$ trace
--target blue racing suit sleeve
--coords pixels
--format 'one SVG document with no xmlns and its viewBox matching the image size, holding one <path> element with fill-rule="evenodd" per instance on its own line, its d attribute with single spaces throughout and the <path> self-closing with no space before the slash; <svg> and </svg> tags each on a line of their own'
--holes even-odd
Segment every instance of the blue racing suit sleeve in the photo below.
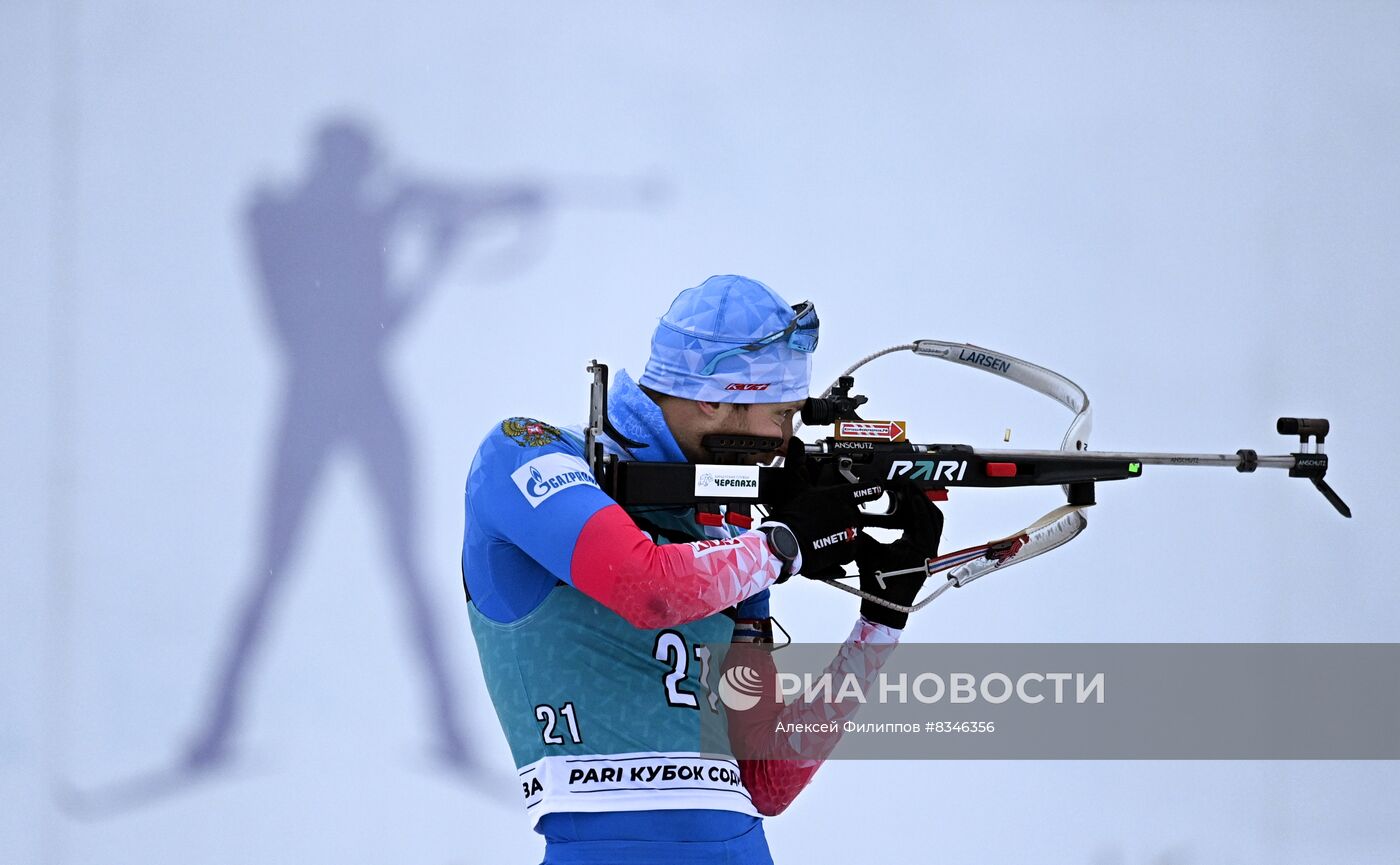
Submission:
<svg viewBox="0 0 1400 865">
<path fill-rule="evenodd" d="M 580 532 L 593 514 L 615 503 L 601 491 L 582 456 L 582 448 L 556 428 L 532 419 L 514 418 L 499 423 L 484 439 L 473 460 L 466 486 L 466 523 L 463 550 L 463 572 L 468 591 L 482 613 L 499 621 L 513 621 L 533 609 L 559 580 L 572 585 L 571 560 Z"/>
<path fill-rule="evenodd" d="M 668 627 L 707 616 L 755 595 L 776 580 L 783 563 L 769 550 L 764 534 L 751 530 L 732 538 L 657 546 L 621 508 L 601 491 L 583 459 L 580 443 L 543 422 L 513 417 L 488 435 L 475 458 L 467 483 L 463 572 L 469 593 L 482 613 L 498 621 L 513 621 L 533 610 L 558 581 L 568 583 L 641 628 Z"/>
</svg>

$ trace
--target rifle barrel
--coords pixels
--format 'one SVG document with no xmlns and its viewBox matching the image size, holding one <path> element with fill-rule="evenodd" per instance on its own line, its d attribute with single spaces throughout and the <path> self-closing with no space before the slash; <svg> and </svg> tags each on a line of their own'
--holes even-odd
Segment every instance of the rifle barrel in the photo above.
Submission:
<svg viewBox="0 0 1400 865">
<path fill-rule="evenodd" d="M 1070 457 L 1135 462 L 1147 465 L 1239 467 L 1243 458 L 1238 454 L 1199 453 L 1110 452 L 1104 451 L 1028 450 L 991 449 L 973 448 L 974 453 L 988 459 L 1013 460 L 1017 458 L 1033 459 Z M 1257 456 L 1256 468 L 1268 468 L 1293 469 L 1297 463 L 1293 454 Z M 811 455 L 820 455 L 827 452 L 823 443 L 807 444 L 807 452 Z M 915 453 L 929 451 L 938 446 L 930 444 L 909 444 L 910 450 Z"/>
<path fill-rule="evenodd" d="M 1013 458 L 1018 455 L 1029 457 L 1043 457 L 1064 456 L 1096 457 L 1137 462 L 1147 465 L 1196 466 L 1212 466 L 1236 468 L 1241 464 L 1241 457 L 1237 454 L 1187 453 L 1145 453 L 1090 451 L 1038 450 L 1021 451 L 988 449 L 976 449 L 976 453 L 988 457 Z M 1294 455 L 1258 455 L 1256 464 L 1260 468 L 1273 468 L 1292 469 L 1296 462 Z"/>
</svg>

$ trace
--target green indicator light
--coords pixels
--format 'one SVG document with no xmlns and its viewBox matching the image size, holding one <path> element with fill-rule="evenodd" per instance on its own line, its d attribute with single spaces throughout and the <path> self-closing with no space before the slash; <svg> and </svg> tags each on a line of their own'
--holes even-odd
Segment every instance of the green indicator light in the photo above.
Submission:
<svg viewBox="0 0 1400 865">
<path fill-rule="evenodd" d="M 1140 463 L 1134 462 L 1128 465 L 1128 469 L 1129 473 L 1140 473 Z"/>
</svg>

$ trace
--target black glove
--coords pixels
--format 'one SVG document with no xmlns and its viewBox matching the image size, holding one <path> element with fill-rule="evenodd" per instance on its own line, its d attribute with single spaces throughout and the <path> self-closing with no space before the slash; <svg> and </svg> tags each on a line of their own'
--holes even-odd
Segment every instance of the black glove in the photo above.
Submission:
<svg viewBox="0 0 1400 865">
<path fill-rule="evenodd" d="M 836 576 L 842 564 L 855 560 L 860 514 L 852 494 L 855 485 L 844 485 L 840 487 L 813 490 L 791 499 L 782 509 L 772 512 L 764 524 L 781 523 L 790 528 L 797 541 L 801 556 L 801 573 L 816 578 Z"/>
<path fill-rule="evenodd" d="M 886 572 L 923 566 L 927 559 L 936 558 L 943 525 L 943 514 L 914 484 L 900 485 L 895 497 L 894 523 L 904 531 L 898 540 L 883 544 L 862 532 L 857 540 L 855 558 L 861 574 L 860 587 L 862 591 L 891 602 L 905 606 L 912 605 L 927 578 L 925 573 L 915 573 L 885 578 L 885 587 L 881 587 L 875 576 L 875 571 Z M 908 614 L 864 599 L 860 608 L 861 616 L 870 621 L 901 630 L 907 623 Z"/>
<path fill-rule="evenodd" d="M 818 579 L 842 575 L 841 565 L 854 560 L 856 555 L 856 540 L 861 519 L 858 503 L 881 495 L 881 488 L 868 485 L 844 484 L 826 487 L 814 486 L 805 464 L 805 447 L 800 440 L 794 438 L 789 441 L 782 480 L 783 502 L 771 509 L 765 524 L 782 523 L 792 530 L 801 551 L 801 574 Z"/>
</svg>

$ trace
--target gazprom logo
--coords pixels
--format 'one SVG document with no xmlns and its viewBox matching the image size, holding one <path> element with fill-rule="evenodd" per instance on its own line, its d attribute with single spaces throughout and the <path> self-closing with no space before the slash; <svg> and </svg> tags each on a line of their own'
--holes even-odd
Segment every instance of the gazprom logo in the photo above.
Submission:
<svg viewBox="0 0 1400 865">
<path fill-rule="evenodd" d="M 596 481 L 583 460 L 576 455 L 561 453 L 549 453 L 532 460 L 516 469 L 510 477 L 532 507 L 537 507 L 554 495 L 568 488 L 581 485 L 597 487 Z"/>
</svg>

